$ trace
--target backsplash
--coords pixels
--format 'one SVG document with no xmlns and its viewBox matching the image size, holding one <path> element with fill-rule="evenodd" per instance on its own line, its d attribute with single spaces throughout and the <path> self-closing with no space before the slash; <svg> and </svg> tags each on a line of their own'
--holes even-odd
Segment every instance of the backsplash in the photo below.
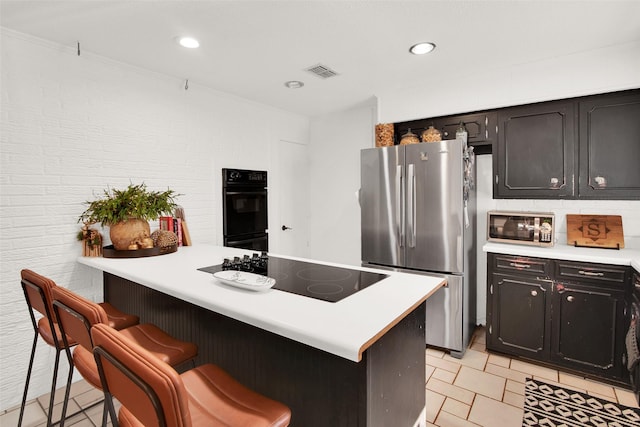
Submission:
<svg viewBox="0 0 640 427">
<path fill-rule="evenodd" d="M 551 212 L 555 214 L 556 222 L 556 244 L 566 244 L 566 237 L 567 229 L 566 214 L 622 215 L 625 247 L 640 249 L 640 201 L 596 200 L 509 200 L 501 199 L 495 200 L 496 210 L 507 210 L 545 212 Z"/>
<path fill-rule="evenodd" d="M 486 234 L 486 211 L 491 210 L 549 212 L 555 214 L 556 224 L 556 244 L 567 244 L 566 235 L 567 231 L 566 214 L 618 215 L 622 216 L 625 247 L 630 248 L 640 249 L 640 201 L 616 200 L 546 200 L 514 199 L 492 199 L 492 178 L 491 155 L 477 156 L 478 210 L 478 228 L 480 233 Z M 479 249 L 485 243 L 479 240 Z"/>
</svg>

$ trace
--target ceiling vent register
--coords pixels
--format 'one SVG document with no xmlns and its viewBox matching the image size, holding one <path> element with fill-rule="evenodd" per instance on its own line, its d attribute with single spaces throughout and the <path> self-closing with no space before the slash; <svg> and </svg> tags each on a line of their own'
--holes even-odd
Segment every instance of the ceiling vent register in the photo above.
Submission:
<svg viewBox="0 0 640 427">
<path fill-rule="evenodd" d="M 317 64 L 306 69 L 305 71 L 307 71 L 319 77 L 324 79 L 336 76 L 339 74 L 326 66 L 321 64 Z"/>
</svg>

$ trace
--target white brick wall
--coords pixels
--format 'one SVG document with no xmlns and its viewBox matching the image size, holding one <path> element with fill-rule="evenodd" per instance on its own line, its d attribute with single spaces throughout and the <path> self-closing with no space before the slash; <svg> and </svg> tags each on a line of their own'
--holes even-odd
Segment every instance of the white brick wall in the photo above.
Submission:
<svg viewBox="0 0 640 427">
<path fill-rule="evenodd" d="M 80 227 L 76 219 L 84 209 L 83 202 L 92 199 L 108 186 L 119 187 L 144 181 L 150 188 L 161 190 L 170 187 L 182 195 L 177 200 L 185 209 L 194 242 L 221 243 L 220 171 L 221 167 L 242 167 L 270 170 L 273 145 L 280 139 L 307 142 L 309 119 L 211 90 L 190 81 L 188 91 L 184 91 L 184 81 L 115 62 L 84 52 L 79 58 L 73 49 L 2 29 L 0 211 L 0 411 L 19 403 L 26 374 L 32 331 L 19 280 L 20 269 L 28 268 L 52 278 L 58 283 L 96 300 L 101 299 L 101 275 L 75 263 L 82 250 L 75 237 Z M 40 342 L 29 398 L 48 392 L 54 352 Z"/>
</svg>

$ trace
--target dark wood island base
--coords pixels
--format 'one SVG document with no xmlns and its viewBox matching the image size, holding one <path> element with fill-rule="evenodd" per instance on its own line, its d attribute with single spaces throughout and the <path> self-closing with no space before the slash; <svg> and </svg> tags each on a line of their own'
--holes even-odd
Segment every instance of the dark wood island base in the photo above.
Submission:
<svg viewBox="0 0 640 427">
<path fill-rule="evenodd" d="M 121 310 L 139 315 L 142 322 L 154 323 L 175 337 L 197 343 L 200 349 L 196 364 L 211 362 L 219 365 L 244 384 L 289 406 L 292 411 L 291 426 L 317 427 L 376 427 L 425 425 L 425 302 L 420 304 L 364 351 L 360 362 L 355 362 L 231 318 L 106 272 L 104 276 L 104 295 L 106 300 Z M 354 312 L 352 322 L 367 321 Z"/>
</svg>

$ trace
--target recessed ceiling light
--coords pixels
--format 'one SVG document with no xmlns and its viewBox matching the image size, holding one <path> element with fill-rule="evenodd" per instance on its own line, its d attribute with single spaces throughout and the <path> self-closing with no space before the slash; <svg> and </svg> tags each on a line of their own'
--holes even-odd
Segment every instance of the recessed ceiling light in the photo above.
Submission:
<svg viewBox="0 0 640 427">
<path fill-rule="evenodd" d="M 419 55 L 425 54 L 430 52 L 434 50 L 436 46 L 432 43 L 428 42 L 424 42 L 413 45 L 409 50 L 412 54 Z"/>
<path fill-rule="evenodd" d="M 283 84 L 288 88 L 292 89 L 296 89 L 301 88 L 304 86 L 304 83 L 300 81 L 288 81 Z"/>
<path fill-rule="evenodd" d="M 198 48 L 199 46 L 199 42 L 195 38 L 189 37 L 178 37 L 177 42 L 182 46 L 186 48 Z"/>
</svg>

